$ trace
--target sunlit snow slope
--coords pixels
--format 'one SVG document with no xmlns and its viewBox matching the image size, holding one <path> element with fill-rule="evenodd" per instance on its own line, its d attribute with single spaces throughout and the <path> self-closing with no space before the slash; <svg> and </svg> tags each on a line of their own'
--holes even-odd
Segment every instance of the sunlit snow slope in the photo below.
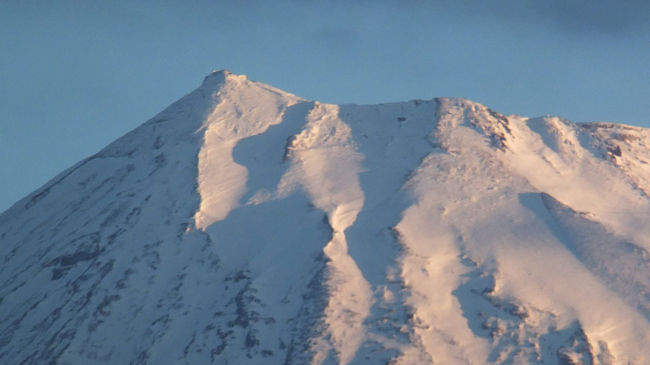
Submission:
<svg viewBox="0 0 650 365">
<path fill-rule="evenodd" d="M 530 118 L 503 115 L 464 99 L 441 99 L 366 106 L 325 104 L 307 100 L 221 70 L 208 76 L 200 87 L 105 149 L 68 169 L 0 215 L 0 364 L 650 364 L 650 130 L 620 125 L 599 123 L 577 124 L 555 117 Z"/>
</svg>

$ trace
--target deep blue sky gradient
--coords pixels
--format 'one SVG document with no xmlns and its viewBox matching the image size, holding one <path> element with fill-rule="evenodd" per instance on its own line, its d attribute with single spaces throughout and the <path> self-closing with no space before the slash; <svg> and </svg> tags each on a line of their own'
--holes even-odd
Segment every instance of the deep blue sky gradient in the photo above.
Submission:
<svg viewBox="0 0 650 365">
<path fill-rule="evenodd" d="M 203 77 L 212 70 L 225 68 L 309 99 L 335 103 L 375 103 L 458 95 L 480 102 L 502 113 L 534 116 L 552 114 L 580 122 L 605 120 L 650 127 L 650 1 L 559 0 L 447 1 L 155 1 L 8 1 L 0 1 L 0 212 L 47 181 L 57 173 L 129 131 L 199 85 Z"/>
</svg>

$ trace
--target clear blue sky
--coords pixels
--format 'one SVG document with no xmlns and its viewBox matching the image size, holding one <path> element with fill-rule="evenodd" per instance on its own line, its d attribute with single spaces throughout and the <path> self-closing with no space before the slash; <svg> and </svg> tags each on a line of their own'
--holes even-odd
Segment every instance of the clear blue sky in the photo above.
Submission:
<svg viewBox="0 0 650 365">
<path fill-rule="evenodd" d="M 444 1 L 281 1 L 22 1 L 0 0 L 0 212 L 65 168 L 95 152 L 196 87 L 211 70 L 225 68 L 310 99 L 336 103 L 374 103 L 457 95 L 481 102 L 502 113 L 535 116 L 553 113 L 578 122 L 604 120 L 650 127 L 650 0 L 562 0 Z"/>
</svg>

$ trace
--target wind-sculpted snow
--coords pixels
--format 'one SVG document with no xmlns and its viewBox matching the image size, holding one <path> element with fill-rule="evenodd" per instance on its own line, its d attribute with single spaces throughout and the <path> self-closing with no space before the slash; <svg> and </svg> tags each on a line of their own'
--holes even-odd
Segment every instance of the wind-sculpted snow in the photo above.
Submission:
<svg viewBox="0 0 650 365">
<path fill-rule="evenodd" d="M 506 364 L 646 364 L 650 362 L 650 227 L 650 132 L 640 128 L 604 123 L 577 124 L 555 117 L 506 116 L 464 99 L 440 99 L 376 105 L 331 105 L 304 99 L 224 71 L 210 74 L 196 90 L 106 148 L 65 171 L 0 215 L 0 364 Z"/>
</svg>

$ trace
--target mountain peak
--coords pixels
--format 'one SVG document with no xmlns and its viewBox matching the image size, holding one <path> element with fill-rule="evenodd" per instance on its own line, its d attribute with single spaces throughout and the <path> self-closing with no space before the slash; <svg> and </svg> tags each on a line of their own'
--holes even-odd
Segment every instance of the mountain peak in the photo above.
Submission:
<svg viewBox="0 0 650 365">
<path fill-rule="evenodd" d="M 203 79 L 202 87 L 215 88 L 220 86 L 228 82 L 236 80 L 244 81 L 247 80 L 246 75 L 240 75 L 231 73 L 228 69 L 217 70 L 215 69 Z"/>
<path fill-rule="evenodd" d="M 554 117 L 532 118 L 503 115 L 468 99 L 452 98 L 373 105 L 334 105 L 309 101 L 222 69 L 207 76 L 200 87 L 110 146 L 60 174 L 0 216 L 0 363 L 187 364 L 295 364 L 562 363 L 650 363 L 646 347 L 650 340 L 650 226 L 649 131 L 605 124 L 578 125 Z"/>
</svg>

